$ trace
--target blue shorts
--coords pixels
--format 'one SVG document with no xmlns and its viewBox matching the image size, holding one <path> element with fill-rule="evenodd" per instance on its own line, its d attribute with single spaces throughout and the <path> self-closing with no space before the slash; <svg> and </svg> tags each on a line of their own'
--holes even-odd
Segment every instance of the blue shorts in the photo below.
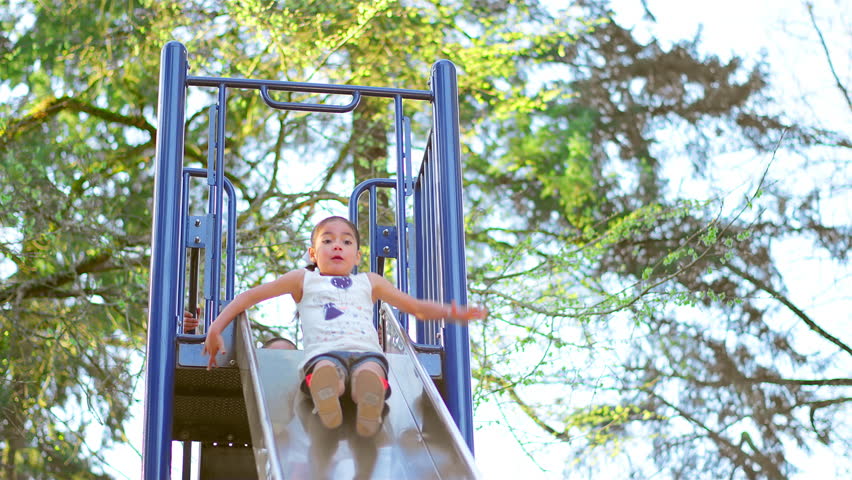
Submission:
<svg viewBox="0 0 852 480">
<path fill-rule="evenodd" d="M 339 373 L 343 375 L 345 388 L 344 395 L 348 395 L 350 388 L 350 383 L 351 373 L 355 371 L 357 367 L 366 362 L 373 362 L 379 364 L 382 368 L 387 379 L 388 377 L 389 365 L 387 359 L 382 353 L 374 352 L 332 351 L 317 355 L 306 362 L 303 368 L 303 379 L 300 387 L 303 393 L 310 395 L 304 376 L 312 373 L 317 363 L 323 360 L 327 360 L 334 363 Z M 390 385 L 385 393 L 385 398 L 389 398 L 391 391 Z"/>
</svg>

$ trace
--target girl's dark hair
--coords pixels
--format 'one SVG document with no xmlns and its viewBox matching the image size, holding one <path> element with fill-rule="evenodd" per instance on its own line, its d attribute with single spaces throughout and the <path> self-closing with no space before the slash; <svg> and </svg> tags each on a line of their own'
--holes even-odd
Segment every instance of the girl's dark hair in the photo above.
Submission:
<svg viewBox="0 0 852 480">
<path fill-rule="evenodd" d="M 334 221 L 339 221 L 344 223 L 351 229 L 356 241 L 356 247 L 360 250 L 360 237 L 358 229 L 356 225 L 345 217 L 337 216 L 332 216 L 324 219 L 317 223 L 313 229 L 311 235 L 311 239 L 310 246 L 313 247 L 316 235 L 320 228 L 325 225 Z M 314 262 L 305 267 L 312 272 L 317 269 L 317 264 Z"/>
</svg>

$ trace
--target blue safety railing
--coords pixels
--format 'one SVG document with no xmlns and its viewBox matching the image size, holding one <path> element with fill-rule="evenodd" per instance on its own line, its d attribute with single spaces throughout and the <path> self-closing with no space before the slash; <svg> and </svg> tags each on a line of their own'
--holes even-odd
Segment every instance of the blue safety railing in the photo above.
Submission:
<svg viewBox="0 0 852 480">
<path fill-rule="evenodd" d="M 418 90 L 262 80 L 188 76 L 187 50 L 179 42 L 169 42 L 162 50 L 161 61 L 151 261 L 143 457 L 143 478 L 160 480 L 169 477 L 170 470 L 177 343 L 201 342 L 204 336 L 178 333 L 184 313 L 186 249 L 205 248 L 205 326 L 209 326 L 222 306 L 234 297 L 234 277 L 235 205 L 233 188 L 224 176 L 226 102 L 229 89 L 256 89 L 270 108 L 314 112 L 341 113 L 355 110 L 363 96 L 393 99 L 395 120 L 397 179 L 370 179 L 357 187 L 350 202 L 351 218 L 357 222 L 357 206 L 360 195 L 369 192 L 371 216 L 375 218 L 376 188 L 395 189 L 395 225 L 380 226 L 370 222 L 371 269 L 381 257 L 397 259 L 397 287 L 418 297 L 447 302 L 467 303 L 457 86 L 455 65 L 448 61 L 439 61 L 432 67 L 429 90 Z M 469 447 L 473 450 L 473 433 L 470 376 L 469 339 L 466 327 L 418 322 L 417 342 L 444 346 L 444 383 L 447 406 Z M 193 86 L 218 88 L 217 105 L 211 106 L 208 169 L 184 169 L 183 161 L 187 88 Z M 410 123 L 403 110 L 403 100 L 429 101 L 433 109 L 433 124 L 419 174 L 413 175 Z M 269 90 L 352 96 L 351 102 L 342 106 L 274 101 Z M 209 191 L 207 215 L 188 216 L 188 183 L 190 177 L 206 177 Z M 227 219 L 227 237 L 225 259 L 225 293 L 221 292 L 222 228 Z M 229 197 L 227 216 L 222 209 L 225 194 Z"/>
<path fill-rule="evenodd" d="M 193 178 L 207 178 L 208 187 L 208 214 L 200 216 L 190 216 L 186 208 L 182 209 L 186 232 L 185 247 L 191 251 L 203 249 L 206 251 L 205 264 L 211 270 L 204 277 L 203 291 L 204 295 L 204 326 L 209 325 L 215 318 L 214 314 L 222 300 L 229 301 L 235 294 L 236 207 L 234 187 L 230 180 L 224 179 L 220 188 L 209 166 L 208 170 L 197 168 L 183 168 L 183 204 L 189 206 L 189 181 Z M 228 226 L 225 257 L 225 288 L 224 297 L 220 294 L 221 252 L 221 230 L 223 222 Z M 206 335 L 184 334 L 179 327 L 177 340 L 186 343 L 203 342 Z M 222 217 L 221 192 L 227 194 L 229 200 L 227 215 Z M 190 288 L 187 305 L 187 310 L 193 311 L 197 302 L 193 300 L 194 288 Z M 179 259 L 179 271 L 184 271 L 186 267 L 186 255 L 181 255 Z M 178 286 L 178 292 L 185 292 L 185 276 L 181 276 Z M 197 266 L 190 267 L 190 278 L 197 272 Z M 220 217 L 225 221 L 216 221 Z M 209 138 L 217 138 L 213 135 Z"/>
</svg>

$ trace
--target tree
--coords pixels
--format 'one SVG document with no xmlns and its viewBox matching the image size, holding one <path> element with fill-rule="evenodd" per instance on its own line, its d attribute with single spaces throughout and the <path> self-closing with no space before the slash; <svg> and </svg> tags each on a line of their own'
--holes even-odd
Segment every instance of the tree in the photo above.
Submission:
<svg viewBox="0 0 852 480">
<path fill-rule="evenodd" d="M 827 192 L 842 193 L 849 175 L 835 177 L 837 190 L 820 186 L 804 193 L 776 180 L 775 156 L 789 151 L 806 160 L 828 146 L 839 168 L 851 144 L 844 134 L 775 115 L 764 64 L 747 69 L 742 60 L 699 56 L 698 39 L 664 48 L 656 42 L 640 43 L 611 17 L 604 2 L 583 2 L 588 16 L 608 19 L 575 43 L 537 53 L 537 60 L 561 69 L 549 89 L 564 89 L 576 95 L 556 98 L 540 114 L 511 116 L 481 149 L 469 152 L 478 175 L 472 201 L 481 210 L 473 238 L 484 247 L 474 258 L 497 257 L 496 263 L 477 265 L 478 292 L 495 308 L 476 345 L 482 399 L 498 393 L 556 441 L 569 442 L 578 461 L 592 466 L 601 457 L 594 452 L 622 453 L 626 475 L 644 478 L 660 470 L 675 478 L 782 478 L 796 470 L 789 458 L 790 444 L 808 450 L 820 442 L 842 452 L 850 439 L 842 413 L 849 403 L 848 347 L 830 318 L 815 318 L 804 305 L 797 305 L 785 287 L 776 246 L 783 239 L 806 235 L 836 263 L 845 265 L 850 226 L 824 219 L 818 203 Z M 733 208 L 720 202 L 730 194 L 706 189 L 704 198 L 669 190 L 666 177 L 675 158 L 688 158 L 697 176 L 716 179 L 714 155 L 745 148 L 766 159 L 767 170 L 755 177 L 742 205 Z M 523 214 L 506 221 L 502 209 L 513 209 Z M 679 151 L 670 140 L 676 134 L 685 139 Z M 840 434 L 828 437 L 829 424 Z"/>
<path fill-rule="evenodd" d="M 773 180 L 773 168 L 757 177 L 742 208 L 721 208 L 711 195 L 676 194 L 666 185 L 667 167 L 686 150 L 698 174 L 711 178 L 720 140 L 768 152 L 826 144 L 843 153 L 850 143 L 843 134 L 773 114 L 764 66 L 698 55 L 697 40 L 670 47 L 639 42 L 613 21 L 604 2 L 578 2 L 571 15 L 551 11 L 535 2 L 287 2 L 185 2 L 179 6 L 145 1 L 126 8 L 81 0 L 54 5 L 25 1 L 1 10 L 5 100 L 0 103 L 2 254 L 0 258 L 3 376 L 1 442 L 6 478 L 97 478 L 105 462 L 96 455 L 102 445 L 85 445 L 87 431 L 102 428 L 106 443 L 125 440 L 122 432 L 144 329 L 159 50 L 173 38 L 188 45 L 191 74 L 423 88 L 429 65 L 443 56 L 458 64 L 468 186 L 470 272 L 474 298 L 492 307 L 493 319 L 473 331 L 478 401 L 508 399 L 556 441 L 569 442 L 589 464 L 603 448 L 623 448 L 628 457 L 649 448 L 641 436 L 656 433 L 654 461 L 673 476 L 771 477 L 791 471 L 785 442 L 838 444 L 826 428 L 849 399 L 845 374 L 831 375 L 847 354 L 837 333 L 787 296 L 773 249 L 776 238 L 812 235 L 839 262 L 846 262 L 849 228 L 820 219 L 819 195 L 802 195 Z M 269 110 L 255 91 L 232 92 L 228 100 L 226 170 L 238 193 L 239 282 L 244 287 L 301 264 L 307 227 L 319 211 L 340 209 L 356 181 L 388 171 L 381 154 L 392 145 L 380 104 L 371 104 L 355 115 L 309 115 Z M 194 95 L 187 118 L 186 165 L 206 165 L 209 96 Z M 804 313 L 793 317 L 832 348 L 826 356 L 802 351 L 793 333 L 778 329 L 778 310 Z M 661 149 L 661 139 L 677 132 L 687 139 L 682 148 Z M 287 181 L 295 169 L 322 172 L 297 185 Z M 313 99 L 274 91 L 275 99 L 336 102 L 336 98 Z M 712 318 L 726 318 L 732 329 L 706 329 Z M 424 112 L 408 112 L 422 137 Z M 192 187 L 193 202 L 205 201 L 203 186 Z M 636 475 L 653 466 L 639 461 Z M 695 447 L 714 454 L 696 456 Z"/>
<path fill-rule="evenodd" d="M 2 282 L 0 298 L 2 326 L 3 392 L 0 398 L 4 478 L 103 478 L 92 469 L 99 461 L 98 446 L 88 444 L 87 433 L 94 422 L 104 426 L 106 441 L 127 441 L 120 427 L 129 414 L 128 398 L 135 381 L 129 360 L 144 334 L 143 323 L 148 239 L 146 205 L 151 194 L 150 173 L 145 163 L 153 152 L 144 142 L 128 141 L 128 135 L 153 138 L 154 129 L 147 123 L 135 93 L 109 83 L 114 73 L 108 58 L 96 62 L 100 52 L 111 49 L 119 58 L 130 55 L 120 42 L 106 43 L 100 32 L 116 26 L 118 12 L 77 4 L 66 4 L 78 20 L 72 26 L 59 8 L 2 10 L 4 86 L 12 94 L 2 105 L 2 185 Z M 133 82 L 132 73 L 122 78 L 126 85 Z M 30 20 L 33 28 L 22 27 Z"/>
<path fill-rule="evenodd" d="M 99 478 L 107 461 L 97 455 L 105 445 L 126 441 L 122 428 L 128 414 L 132 389 L 141 372 L 132 370 L 143 341 L 149 252 L 156 99 L 160 49 L 168 40 L 177 39 L 189 46 L 191 74 L 357 84 L 382 80 L 385 86 L 424 89 L 430 63 L 449 53 L 460 55 L 472 73 L 464 78 L 482 92 L 495 89 L 490 81 L 514 66 L 511 53 L 474 42 L 464 30 L 498 22 L 505 9 L 482 7 L 459 24 L 465 3 L 423 10 L 396 2 L 235 2 L 223 6 L 201 1 L 176 4 L 144 1 L 125 6 L 78 0 L 58 3 L 18 2 L 0 9 L 4 33 L 0 47 L 4 71 L 0 109 L 0 142 L 3 166 L 0 310 L 2 317 L 3 389 L 0 445 L 6 478 Z M 306 227 L 317 212 L 342 206 L 356 180 L 387 170 L 380 157 L 388 142 L 387 125 L 375 121 L 382 107 L 371 105 L 358 117 L 277 112 L 266 107 L 256 92 L 233 92 L 228 101 L 226 169 L 237 190 L 241 284 L 250 285 L 302 262 Z M 192 98 L 187 118 L 186 166 L 206 165 L 207 106 L 214 102 L 203 94 Z M 311 170 L 324 172 L 296 186 L 286 181 L 292 169 L 305 169 L 309 157 Z M 193 185 L 192 202 L 204 203 L 206 192 Z M 104 434 L 102 442 L 91 443 L 93 431 Z M 417 122 L 423 112 L 409 112 Z M 480 68 L 486 60 L 496 68 Z"/>
</svg>

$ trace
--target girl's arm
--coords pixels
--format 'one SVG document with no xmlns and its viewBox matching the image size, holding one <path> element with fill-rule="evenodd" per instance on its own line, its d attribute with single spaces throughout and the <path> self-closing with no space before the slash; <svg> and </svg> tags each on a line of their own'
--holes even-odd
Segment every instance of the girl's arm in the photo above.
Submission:
<svg viewBox="0 0 852 480">
<path fill-rule="evenodd" d="M 373 301 L 381 300 L 405 312 L 413 315 L 421 320 L 434 319 L 444 319 L 454 321 L 458 323 L 466 323 L 471 320 L 487 318 L 487 308 L 474 306 L 460 307 L 454 303 L 449 304 L 417 299 L 399 290 L 383 277 L 370 271 L 367 276 L 371 281 L 373 296 Z"/>
<path fill-rule="evenodd" d="M 239 294 L 221 311 L 208 330 L 207 335 L 202 353 L 209 354 L 208 369 L 217 366 L 216 359 L 216 354 L 226 354 L 221 333 L 238 314 L 263 301 L 286 294 L 291 294 L 297 302 L 301 300 L 302 294 L 302 287 L 305 271 L 300 269 L 289 272 L 270 282 L 256 286 Z"/>
</svg>

